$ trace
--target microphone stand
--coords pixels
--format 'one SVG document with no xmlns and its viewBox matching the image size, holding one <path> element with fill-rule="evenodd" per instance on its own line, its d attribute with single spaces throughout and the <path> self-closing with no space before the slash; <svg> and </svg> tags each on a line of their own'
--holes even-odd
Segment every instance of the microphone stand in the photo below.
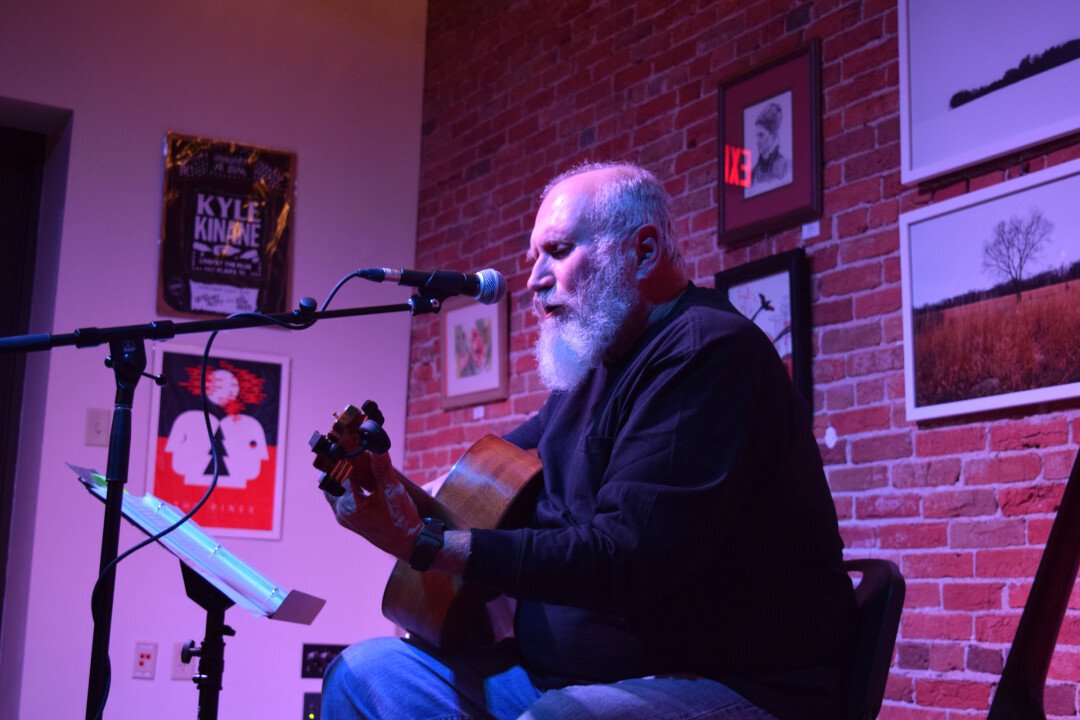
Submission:
<svg viewBox="0 0 1080 720">
<path fill-rule="evenodd" d="M 439 312 L 444 294 L 420 292 L 406 303 L 316 312 L 315 300 L 303 297 L 296 311 L 273 315 L 246 315 L 228 318 L 185 322 L 157 321 L 141 325 L 81 328 L 66 334 L 33 334 L 0 338 L 0 352 L 39 351 L 70 345 L 79 349 L 109 343 L 110 354 L 104 363 L 114 371 L 116 389 L 114 410 L 110 434 L 106 479 L 107 485 L 99 569 L 100 579 L 91 601 L 94 621 L 86 711 L 86 720 L 95 720 L 99 714 L 109 681 L 108 651 L 115 591 L 115 566 L 111 565 L 117 556 L 121 520 L 123 491 L 127 481 L 130 452 L 132 407 L 135 389 L 140 378 L 146 375 L 162 385 L 163 378 L 147 375 L 145 345 L 146 339 L 163 340 L 182 334 L 238 329 L 286 323 L 293 325 L 295 329 L 305 329 L 319 320 L 398 312 L 416 315 Z"/>
<path fill-rule="evenodd" d="M 196 572 L 181 561 L 181 570 L 187 595 L 206 611 L 205 635 L 202 644 L 198 646 L 191 640 L 182 647 L 181 660 L 186 663 L 199 656 L 198 673 L 193 679 L 199 690 L 198 720 L 218 720 L 219 695 L 222 685 L 224 666 L 224 636 L 235 636 L 235 631 L 224 622 L 225 612 L 234 602 Z"/>
</svg>

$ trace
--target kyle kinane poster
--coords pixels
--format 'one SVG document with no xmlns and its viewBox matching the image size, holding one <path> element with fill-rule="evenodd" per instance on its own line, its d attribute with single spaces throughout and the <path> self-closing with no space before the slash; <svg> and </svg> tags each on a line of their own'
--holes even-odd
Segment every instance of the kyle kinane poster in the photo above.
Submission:
<svg viewBox="0 0 1080 720">
<path fill-rule="evenodd" d="M 211 314 L 225 315 L 240 312 L 284 313 L 289 289 L 295 155 L 239 144 L 168 133 L 166 138 L 165 174 L 158 312 L 166 315 Z"/>
<path fill-rule="evenodd" d="M 154 428 L 149 457 L 147 491 L 187 513 L 205 493 L 214 475 L 213 449 L 218 452 L 218 484 L 208 501 L 193 518 L 216 535 L 279 539 L 282 507 L 284 458 L 283 447 L 288 390 L 288 358 L 217 350 L 209 359 L 206 376 L 206 393 L 212 439 L 207 430 L 201 402 L 201 349 L 159 346 L 154 358 L 155 372 L 164 372 L 170 381 L 163 387 L 153 387 L 151 405 Z"/>
</svg>

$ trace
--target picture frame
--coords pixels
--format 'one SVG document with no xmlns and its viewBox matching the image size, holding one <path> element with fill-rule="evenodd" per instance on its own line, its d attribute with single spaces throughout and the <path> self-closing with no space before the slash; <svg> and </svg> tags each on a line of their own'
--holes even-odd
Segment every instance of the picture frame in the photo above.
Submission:
<svg viewBox="0 0 1080 720">
<path fill-rule="evenodd" d="M 509 396 L 508 295 L 492 305 L 481 304 L 467 298 L 453 297 L 444 301 L 440 314 L 440 365 L 442 408 L 451 409 L 505 400 Z"/>
<path fill-rule="evenodd" d="M 1080 63 L 1068 59 L 1080 57 L 1080 39 L 1075 29 L 1080 25 L 1080 5 L 1070 0 L 1047 0 L 1018 20 L 1016 3 L 1011 0 L 898 0 L 898 17 L 901 159 L 901 182 L 914 184 L 1080 130 L 1080 108 L 1073 93 L 1062 89 L 1080 87 Z"/>
<path fill-rule="evenodd" d="M 206 388 L 214 436 L 220 450 L 218 483 L 206 504 L 193 516 L 196 521 L 215 535 L 279 540 L 281 533 L 290 358 L 228 350 L 214 350 L 208 359 Z M 188 512 L 205 493 L 213 476 L 211 444 L 203 414 L 200 378 L 203 348 L 167 344 L 157 346 L 151 364 L 155 374 L 164 374 L 169 382 L 151 389 L 151 412 L 152 424 L 147 472 L 147 492 Z"/>
<path fill-rule="evenodd" d="M 765 232 L 777 231 L 820 216 L 823 209 L 820 58 L 820 43 L 817 39 L 799 49 L 721 84 L 718 89 L 719 156 L 718 223 L 718 243 L 723 244 L 737 242 Z"/>
<path fill-rule="evenodd" d="M 1080 209 L 1074 199 L 1080 195 L 1080 163 L 1079 159 L 900 215 L 901 267 L 906 412 L 908 420 L 918 421 L 1080 397 L 1080 362 L 1075 351 L 1075 329 L 1080 326 Z"/>
<path fill-rule="evenodd" d="M 715 288 L 725 294 L 739 312 L 754 322 L 769 338 L 787 367 L 796 389 L 812 408 L 813 404 L 811 356 L 812 351 L 808 262 L 803 248 L 795 249 L 716 273 Z"/>
</svg>

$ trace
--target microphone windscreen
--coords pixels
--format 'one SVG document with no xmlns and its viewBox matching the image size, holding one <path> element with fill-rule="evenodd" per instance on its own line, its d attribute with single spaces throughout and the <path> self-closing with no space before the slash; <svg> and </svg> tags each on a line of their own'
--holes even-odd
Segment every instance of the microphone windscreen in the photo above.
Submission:
<svg viewBox="0 0 1080 720">
<path fill-rule="evenodd" d="M 504 276 L 496 270 L 488 268 L 477 272 L 476 274 L 479 281 L 479 291 L 475 298 L 482 304 L 495 304 L 506 294 L 506 282 Z"/>
</svg>

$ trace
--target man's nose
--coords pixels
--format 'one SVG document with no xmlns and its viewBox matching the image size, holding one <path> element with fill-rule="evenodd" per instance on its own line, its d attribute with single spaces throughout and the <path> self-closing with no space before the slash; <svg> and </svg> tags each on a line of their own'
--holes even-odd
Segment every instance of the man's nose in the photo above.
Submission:
<svg viewBox="0 0 1080 720">
<path fill-rule="evenodd" d="M 545 258 L 541 257 L 534 262 L 527 284 L 527 288 L 534 293 L 538 293 L 551 287 L 554 285 L 554 278 L 550 271 L 550 268 Z"/>
</svg>

